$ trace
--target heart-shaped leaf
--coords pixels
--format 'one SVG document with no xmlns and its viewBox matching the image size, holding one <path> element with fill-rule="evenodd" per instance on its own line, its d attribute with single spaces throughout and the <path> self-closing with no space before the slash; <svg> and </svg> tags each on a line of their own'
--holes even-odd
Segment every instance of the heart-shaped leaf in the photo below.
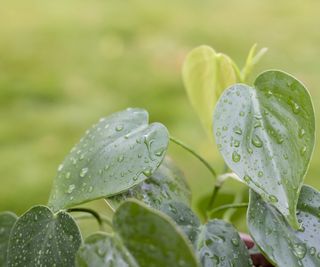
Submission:
<svg viewBox="0 0 320 267">
<path fill-rule="evenodd" d="M 230 224 L 222 220 L 215 219 L 210 221 L 201 227 L 201 231 L 198 238 L 197 243 L 197 249 L 199 257 L 203 267 L 210 267 L 214 266 L 219 267 L 232 267 L 236 266 L 247 267 L 251 267 L 252 264 L 249 253 L 244 243 L 241 239 L 238 233 L 234 227 Z"/>
<path fill-rule="evenodd" d="M 10 212 L 1 212 L 0 215 L 0 266 L 6 266 L 7 256 L 7 251 L 9 240 L 11 230 L 13 226 L 17 219 L 17 217 L 14 213 Z"/>
<path fill-rule="evenodd" d="M 120 236 L 128 249 L 141 267 L 149 267 L 168 266 L 193 267 L 198 266 L 196 257 L 189 242 L 179 228 L 172 222 L 170 218 L 166 216 L 162 213 L 154 209 L 149 208 L 145 205 L 135 200 L 129 200 L 120 205 L 115 214 L 113 220 L 114 227 L 116 231 Z"/>
<path fill-rule="evenodd" d="M 51 210 L 44 206 L 35 206 L 20 217 L 14 225 L 11 232 L 8 249 L 8 267 L 25 266 L 25 267 L 44 266 L 70 267 L 75 265 L 75 255 L 82 241 L 79 229 L 72 217 L 67 213 L 62 211 L 54 215 Z"/>
<path fill-rule="evenodd" d="M 225 91 L 218 103 L 214 115 L 214 130 L 218 147 L 225 161 L 233 171 L 266 201 L 273 204 L 286 218 L 293 228 L 299 228 L 296 217 L 296 207 L 299 194 L 314 146 L 315 136 L 315 121 L 313 108 L 309 93 L 303 85 L 293 77 L 281 71 L 267 71 L 256 78 L 254 88 L 241 84 L 234 85 Z"/>
<path fill-rule="evenodd" d="M 74 147 L 61 165 L 58 170 L 58 174 L 54 181 L 49 204 L 55 210 L 75 205 L 99 198 L 111 196 L 122 192 L 138 184 L 148 178 L 157 168 L 161 163 L 164 157 L 168 144 L 168 134 L 167 130 L 163 125 L 158 123 L 148 124 L 148 114 L 145 110 L 139 109 L 127 109 L 102 119 L 88 131 L 78 144 Z"/>
<path fill-rule="evenodd" d="M 217 101 L 224 89 L 237 82 L 237 74 L 234 68 L 235 65 L 229 57 L 221 53 L 216 53 L 215 50 L 207 46 L 201 46 L 194 49 L 188 54 L 184 63 L 182 72 L 184 84 L 190 101 L 193 107 L 197 113 L 200 119 L 203 124 L 204 128 L 211 138 L 212 134 L 212 111 L 215 106 Z"/>
<path fill-rule="evenodd" d="M 193 244 L 194 244 L 196 240 L 199 233 L 200 222 L 198 218 L 195 214 L 191 209 L 191 208 L 185 205 L 184 203 L 172 201 L 173 202 L 166 202 L 161 205 L 160 210 L 174 220 L 180 228 L 186 235 L 191 242 Z"/>
<path fill-rule="evenodd" d="M 158 169 L 147 179 L 136 186 L 130 189 L 126 192 L 107 199 L 106 201 L 110 204 L 113 209 L 115 209 L 125 200 L 129 198 L 134 198 L 143 202 L 149 206 L 158 209 L 165 202 L 173 201 L 177 201 L 182 202 L 186 204 L 190 204 L 191 198 L 191 193 L 184 176 L 182 172 L 178 169 L 170 158 L 166 157 Z"/>
<path fill-rule="evenodd" d="M 266 203 L 258 194 L 251 190 L 250 195 L 250 203 L 247 216 L 247 221 L 250 232 L 253 238 L 262 251 L 266 254 L 271 261 L 278 266 L 316 267 L 320 266 L 320 192 L 308 186 L 303 186 L 301 192 L 297 208 L 298 212 L 297 214 L 298 220 L 301 224 L 300 230 L 293 230 L 288 224 L 284 217 L 271 205 Z"/>
<path fill-rule="evenodd" d="M 86 238 L 84 243 L 77 252 L 76 261 L 77 266 L 82 267 L 121 267 L 139 267 L 135 260 L 127 249 L 122 243 L 116 236 L 112 236 L 105 233 L 96 233 Z"/>
</svg>

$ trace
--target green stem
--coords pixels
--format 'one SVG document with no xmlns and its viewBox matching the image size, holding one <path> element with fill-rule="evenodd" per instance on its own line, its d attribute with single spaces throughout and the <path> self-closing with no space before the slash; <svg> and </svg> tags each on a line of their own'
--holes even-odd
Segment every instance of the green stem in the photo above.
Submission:
<svg viewBox="0 0 320 267">
<path fill-rule="evenodd" d="M 176 144 L 180 146 L 189 152 L 194 156 L 201 161 L 210 172 L 213 176 L 215 179 L 217 176 L 217 175 L 215 171 L 207 161 L 197 153 L 191 148 L 189 147 L 179 140 L 171 136 L 170 135 L 170 140 Z"/>
<path fill-rule="evenodd" d="M 238 191 L 235 195 L 234 199 L 233 204 L 237 204 L 242 202 L 243 200 L 243 198 L 244 190 L 248 190 L 247 189 L 246 187 L 245 189 Z M 231 219 L 234 214 L 236 210 L 234 209 L 229 209 L 226 211 L 225 212 L 223 216 L 223 220 L 230 222 L 231 222 Z"/>
<path fill-rule="evenodd" d="M 229 204 L 223 205 L 214 209 L 210 211 L 210 215 L 213 216 L 211 215 L 217 212 L 225 209 L 234 208 L 244 208 L 248 207 L 248 204 L 250 203 L 231 203 L 233 204 Z"/>
<path fill-rule="evenodd" d="M 212 209 L 214 202 L 219 191 L 226 179 L 227 180 L 229 178 L 239 179 L 238 178 L 234 173 L 224 173 L 226 174 L 219 175 L 216 180 L 211 196 L 211 197 L 208 204 L 207 211 L 208 212 Z"/>
<path fill-rule="evenodd" d="M 87 208 L 71 208 L 66 211 L 68 212 L 83 212 L 88 213 L 96 219 L 98 223 L 101 230 L 104 230 L 103 223 L 104 222 L 110 226 L 112 226 L 112 225 L 111 221 L 107 218 L 101 215 L 97 212 L 91 209 Z M 79 216 L 78 218 L 80 218 Z"/>
</svg>

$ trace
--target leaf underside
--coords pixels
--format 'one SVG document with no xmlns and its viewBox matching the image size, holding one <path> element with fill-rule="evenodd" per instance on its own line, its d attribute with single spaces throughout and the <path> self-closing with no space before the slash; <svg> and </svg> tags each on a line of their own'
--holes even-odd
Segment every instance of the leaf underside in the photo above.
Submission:
<svg viewBox="0 0 320 267">
<path fill-rule="evenodd" d="M 299 267 L 303 266 L 310 267 L 316 267 L 320 265 L 320 192 L 309 186 L 303 186 L 301 192 L 297 208 L 297 214 L 298 220 L 302 227 L 298 230 L 293 230 L 281 214 L 272 206 L 264 201 L 258 194 L 251 190 L 250 195 L 250 205 L 248 210 L 247 219 L 248 227 L 251 234 L 256 243 L 269 259 L 278 266 L 286 266 Z"/>
<path fill-rule="evenodd" d="M 264 200 L 273 205 L 284 215 L 292 227 L 298 228 L 296 216 L 296 207 L 300 190 L 313 152 L 315 137 L 315 121 L 313 108 L 309 93 L 300 82 L 288 74 L 278 71 L 268 71 L 263 73 L 256 79 L 254 88 L 241 84 L 237 84 L 227 89 L 221 97 L 214 113 L 214 132 L 218 147 L 226 163 L 249 187 L 262 196 Z"/>
</svg>

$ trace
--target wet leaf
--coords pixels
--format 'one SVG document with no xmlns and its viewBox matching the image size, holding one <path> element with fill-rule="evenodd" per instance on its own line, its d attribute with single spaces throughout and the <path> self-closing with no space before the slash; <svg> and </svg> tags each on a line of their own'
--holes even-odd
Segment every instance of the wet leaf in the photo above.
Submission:
<svg viewBox="0 0 320 267">
<path fill-rule="evenodd" d="M 300 230 L 293 230 L 288 224 L 284 217 L 271 205 L 266 203 L 258 194 L 251 190 L 250 195 L 250 205 L 248 210 L 247 221 L 250 232 L 254 240 L 260 248 L 268 257 L 272 262 L 278 266 L 288 266 L 293 267 L 297 266 L 316 267 L 320 265 L 320 192 L 309 186 L 303 186 L 301 192 L 297 208 L 298 212 L 297 214 L 298 220 L 301 225 Z"/>
<path fill-rule="evenodd" d="M 58 173 L 54 181 L 49 204 L 55 210 L 76 205 L 81 203 L 100 198 L 111 196 L 123 192 L 145 180 L 154 172 L 161 163 L 164 157 L 168 144 L 168 133 L 166 128 L 160 123 L 156 123 L 148 124 L 148 114 L 145 110 L 139 109 L 127 109 L 102 119 L 90 129 L 77 145 L 73 148 L 62 164 L 58 167 Z"/>
<path fill-rule="evenodd" d="M 44 266 L 69 267 L 74 266 L 76 252 L 81 244 L 81 235 L 78 227 L 72 217 L 67 213 L 62 211 L 55 214 L 48 208 L 44 206 L 35 206 L 28 211 L 19 218 L 13 227 L 11 232 L 8 249 L 8 267 L 25 266 L 25 267 Z"/>
<path fill-rule="evenodd" d="M 127 249 L 122 243 L 122 241 L 115 236 L 110 235 L 105 233 L 96 233 L 86 238 L 84 243 L 77 252 L 76 261 L 77 266 L 82 267 L 138 267 L 136 262 L 130 253 Z"/>
<path fill-rule="evenodd" d="M 165 202 L 160 208 L 161 211 L 167 215 L 176 222 L 176 223 L 180 228 L 186 235 L 191 242 L 193 244 L 194 244 L 196 240 L 199 233 L 200 222 L 198 218 L 192 210 L 184 203 L 173 201 L 171 202 Z"/>
<path fill-rule="evenodd" d="M 12 228 L 17 219 L 17 217 L 14 213 L 10 212 L 1 212 L 0 215 L 0 266 L 4 266 L 7 264 L 5 264 L 7 260 L 7 251 L 10 234 Z"/>
<path fill-rule="evenodd" d="M 149 208 L 145 205 L 135 200 L 131 200 L 123 203 L 116 211 L 113 222 L 116 231 L 122 239 L 125 245 L 134 257 L 139 265 L 139 266 L 144 267 L 174 266 L 185 267 L 198 266 L 198 264 L 190 243 L 178 227 L 166 216 L 162 213 L 154 209 Z"/>
<path fill-rule="evenodd" d="M 212 113 L 217 101 L 224 89 L 237 82 L 237 75 L 234 69 L 234 64 L 228 56 L 221 53 L 216 53 L 215 50 L 208 46 L 201 46 L 192 50 L 187 56 L 183 66 L 183 72 L 182 70 L 184 84 L 190 101 L 193 107 L 197 113 L 204 127 L 210 138 L 212 137 Z"/>
<path fill-rule="evenodd" d="M 178 169 L 170 158 L 166 157 L 158 169 L 147 179 L 136 186 L 130 189 L 126 192 L 107 199 L 107 201 L 114 210 L 125 200 L 129 198 L 134 198 L 143 202 L 149 206 L 159 209 L 163 202 L 176 201 L 182 202 L 189 205 L 191 200 L 191 193 L 184 176 L 182 172 Z"/>
<path fill-rule="evenodd" d="M 264 200 L 273 205 L 284 215 L 293 228 L 298 228 L 296 216 L 296 207 L 301 186 L 313 152 L 315 136 L 315 122 L 313 106 L 308 92 L 304 85 L 293 77 L 281 71 L 266 71 L 256 79 L 254 88 L 241 84 L 235 85 L 226 90 L 218 102 L 214 115 L 214 131 L 218 147 L 225 161 L 234 172 L 256 192 L 262 196 Z"/>
<path fill-rule="evenodd" d="M 222 220 L 215 219 L 210 221 L 201 227 L 201 231 L 198 238 L 197 243 L 197 247 L 198 255 L 203 267 L 232 267 L 236 266 L 247 267 L 251 267 L 252 264 L 249 253 L 244 243 L 241 239 L 238 233 L 234 227 L 230 224 Z"/>
</svg>

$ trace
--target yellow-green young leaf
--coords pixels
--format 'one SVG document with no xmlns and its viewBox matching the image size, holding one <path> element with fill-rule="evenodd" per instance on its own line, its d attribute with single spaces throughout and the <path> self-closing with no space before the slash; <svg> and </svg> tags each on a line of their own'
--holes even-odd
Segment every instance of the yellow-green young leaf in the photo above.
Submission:
<svg viewBox="0 0 320 267">
<path fill-rule="evenodd" d="M 184 83 L 190 102 L 197 113 L 208 135 L 212 138 L 212 116 L 213 110 L 217 101 L 224 89 L 237 82 L 236 66 L 228 56 L 221 53 L 216 53 L 215 50 L 207 46 L 201 46 L 194 49 L 188 54 L 183 66 L 182 74 Z"/>
<path fill-rule="evenodd" d="M 179 228 L 169 217 L 154 209 L 149 208 L 145 205 L 135 200 L 132 200 L 122 203 L 115 213 L 113 220 L 114 229 L 121 238 L 124 244 L 136 260 L 140 267 L 157 267 L 161 266 L 190 267 L 199 267 L 196 257 L 189 241 Z"/>
</svg>

